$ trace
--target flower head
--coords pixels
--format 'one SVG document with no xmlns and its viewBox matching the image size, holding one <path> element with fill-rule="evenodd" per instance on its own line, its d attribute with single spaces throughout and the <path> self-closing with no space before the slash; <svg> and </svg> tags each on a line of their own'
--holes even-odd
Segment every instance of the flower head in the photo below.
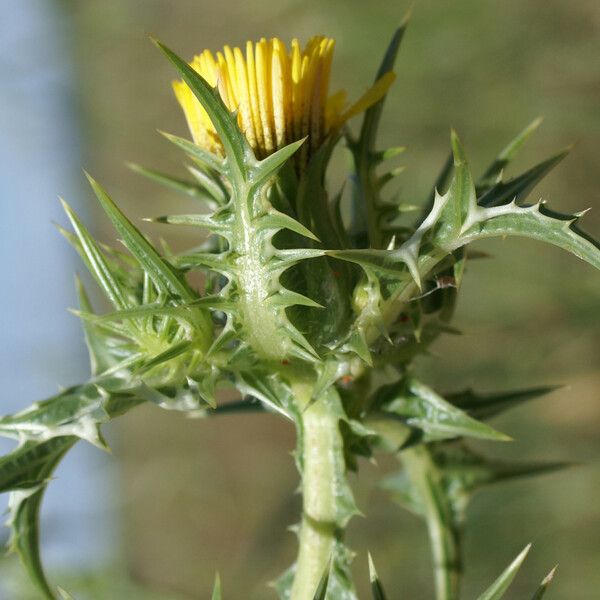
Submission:
<svg viewBox="0 0 600 600">
<path fill-rule="evenodd" d="M 293 39 L 290 50 L 280 39 L 263 39 L 255 43 L 248 40 L 245 51 L 227 46 L 215 56 L 209 49 L 194 57 L 190 64 L 210 85 L 217 88 L 222 99 L 230 111 L 237 111 L 239 126 L 257 156 L 263 158 L 283 146 L 308 136 L 307 146 L 311 152 L 317 149 L 332 131 L 339 129 L 348 119 L 365 110 L 384 96 L 394 79 L 393 73 L 387 73 L 356 102 L 346 107 L 346 93 L 342 91 L 329 95 L 329 84 L 335 41 L 330 38 L 315 35 L 302 50 L 297 39 Z M 208 115 L 187 84 L 182 81 L 174 81 L 173 86 L 177 98 L 182 108 L 195 143 L 215 153 L 223 154 L 221 142 Z"/>
</svg>

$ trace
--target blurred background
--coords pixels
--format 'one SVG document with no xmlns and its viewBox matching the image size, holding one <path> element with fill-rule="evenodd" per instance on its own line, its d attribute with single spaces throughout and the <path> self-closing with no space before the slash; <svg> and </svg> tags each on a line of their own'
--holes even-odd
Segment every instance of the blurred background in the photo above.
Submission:
<svg viewBox="0 0 600 600">
<path fill-rule="evenodd" d="M 124 166 L 127 160 L 181 174 L 180 156 L 155 129 L 188 135 L 170 88 L 173 71 L 147 38 L 155 34 L 183 56 L 263 36 L 300 37 L 321 33 L 337 38 L 333 82 L 356 98 L 369 84 L 388 39 L 409 3 L 380 0 L 257 0 L 253 2 L 189 0 L 4 0 L 0 31 L 0 140 L 2 293 L 0 297 L 2 413 L 14 411 L 86 376 L 86 357 L 77 322 L 64 308 L 75 305 L 71 274 L 82 267 L 50 222 L 63 222 L 55 196 L 63 194 L 105 242 L 116 239 L 83 183 L 81 168 L 91 170 L 133 218 L 190 210 L 186 200 L 139 178 Z M 265 585 L 293 562 L 296 540 L 285 528 L 298 519 L 297 475 L 290 453 L 295 443 L 292 428 L 275 417 L 247 415 L 197 422 L 147 406 L 129 414 L 108 430 L 113 456 L 80 444 L 58 470 L 43 512 L 43 542 L 51 576 L 79 599 L 208 599 L 215 571 L 221 571 L 226 597 L 252 600 L 276 597 Z M 481 447 L 499 457 L 574 461 L 582 466 L 561 473 L 481 491 L 471 506 L 466 542 L 467 566 L 464 598 L 471 598 L 484 589 L 528 541 L 535 546 L 509 597 L 523 598 L 555 563 L 559 563 L 558 577 L 547 598 L 578 600 L 597 599 L 600 579 L 600 280 L 590 267 L 556 249 L 516 239 L 480 244 L 494 259 L 470 263 L 456 321 L 465 334 L 440 340 L 417 369 L 442 391 L 473 387 L 483 392 L 545 384 L 564 384 L 560 390 L 497 419 L 494 425 L 516 438 L 512 444 Z M 574 152 L 533 192 L 563 212 L 594 207 L 583 227 L 600 235 L 600 4 L 595 0 L 422 0 L 418 2 L 396 67 L 398 78 L 387 102 L 381 144 L 408 145 L 399 189 L 407 202 L 423 202 L 447 153 L 450 125 L 460 132 L 475 171 L 480 171 L 502 146 L 537 115 L 546 117 L 542 128 L 526 146 L 516 165 L 523 169 L 576 141 Z M 378 456 L 377 463 L 362 463 L 354 484 L 359 505 L 368 516 L 352 521 L 347 541 L 358 552 L 354 564 L 359 591 L 367 589 L 366 552 L 370 548 L 390 597 L 432 598 L 432 583 L 425 530 L 417 519 L 390 504 L 376 482 L 396 465 Z M 0 560 L 0 599 L 35 599 L 14 558 Z M 165 233 L 175 249 L 194 242 L 185 234 L 148 226 L 154 239 Z"/>
</svg>

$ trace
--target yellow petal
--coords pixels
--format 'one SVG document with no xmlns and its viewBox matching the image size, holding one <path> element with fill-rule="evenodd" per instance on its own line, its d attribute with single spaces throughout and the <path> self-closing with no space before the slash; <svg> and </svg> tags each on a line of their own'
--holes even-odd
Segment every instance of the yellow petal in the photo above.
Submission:
<svg viewBox="0 0 600 600">
<path fill-rule="evenodd" d="M 326 124 L 326 131 L 329 131 L 335 124 L 346 103 L 347 94 L 345 90 L 340 90 L 328 98 L 326 106 L 325 120 Z"/>
<path fill-rule="evenodd" d="M 395 79 L 395 73 L 389 72 L 384 75 L 362 96 L 342 114 L 338 117 L 337 122 L 332 125 L 339 127 L 353 117 L 363 112 L 372 106 L 384 97 Z"/>
<path fill-rule="evenodd" d="M 242 53 L 240 49 L 236 47 L 234 51 L 235 68 L 237 77 L 239 116 L 242 129 L 249 143 L 254 150 L 257 146 L 257 142 L 254 123 L 250 101 L 246 64 Z"/>
<path fill-rule="evenodd" d="M 285 56 L 285 50 L 279 40 L 275 39 L 272 42 L 272 51 L 271 72 L 273 119 L 275 135 L 275 142 L 278 149 L 285 145 L 286 137 L 285 98 L 286 85 L 284 79 L 283 57 Z"/>
<path fill-rule="evenodd" d="M 263 38 L 256 46 L 256 79 L 258 94 L 258 101 L 260 112 L 260 118 L 263 132 L 264 142 L 264 149 L 266 153 L 270 153 L 274 150 L 274 146 L 272 132 L 272 111 L 271 88 L 270 74 L 271 68 L 270 44 Z"/>
<path fill-rule="evenodd" d="M 201 73 L 212 87 L 215 88 L 217 85 L 217 65 L 214 56 L 210 50 L 205 50 L 200 57 L 202 70 Z"/>
<path fill-rule="evenodd" d="M 262 151 L 264 148 L 264 137 L 260 115 L 260 111 L 258 97 L 256 71 L 254 46 L 251 42 L 247 42 L 246 49 L 246 60 L 248 83 L 251 110 L 257 141 L 257 147 Z"/>
<path fill-rule="evenodd" d="M 294 139 L 300 139 L 302 136 L 302 106 L 303 102 L 302 91 L 302 57 L 300 51 L 298 39 L 292 40 L 292 53 L 291 57 L 292 67 L 292 101 L 293 123 L 293 131 Z"/>
<path fill-rule="evenodd" d="M 237 108 L 239 93 L 238 95 L 237 75 L 237 71 L 236 71 L 234 55 L 230 47 L 227 44 L 224 48 L 224 53 L 227 69 L 228 76 L 232 94 L 236 108 Z"/>
</svg>

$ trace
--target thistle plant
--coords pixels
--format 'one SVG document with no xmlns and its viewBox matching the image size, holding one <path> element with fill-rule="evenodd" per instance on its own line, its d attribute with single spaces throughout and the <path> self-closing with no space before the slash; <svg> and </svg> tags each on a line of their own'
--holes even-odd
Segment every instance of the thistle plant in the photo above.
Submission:
<svg viewBox="0 0 600 600">
<path fill-rule="evenodd" d="M 559 463 L 512 463 L 489 459 L 470 447 L 469 439 L 500 441 L 510 439 L 487 422 L 499 413 L 551 390 L 547 387 L 482 395 L 471 392 L 445 394 L 417 378 L 411 365 L 441 335 L 453 335 L 452 317 L 467 262 L 478 257 L 469 244 L 490 237 L 522 236 L 553 244 L 600 269 L 600 246 L 578 227 L 581 214 L 563 215 L 527 198 L 534 187 L 567 153 L 562 151 L 512 179 L 504 179 L 503 171 L 539 123 L 534 121 L 503 149 L 479 178 L 473 178 L 460 138 L 452 131 L 450 158 L 432 184 L 432 194 L 417 206 L 389 196 L 384 189 L 402 170 L 388 165 L 404 148 L 381 149 L 376 142 L 386 94 L 394 80 L 394 65 L 407 22 L 395 31 L 369 91 L 351 104 L 343 92 L 329 93 L 334 40 L 314 36 L 303 48 L 296 39 L 289 48 L 279 39 L 249 42 L 244 50 L 227 46 L 215 56 L 207 49 L 188 64 L 160 42 L 155 42 L 182 78 L 172 84 L 193 139 L 164 135 L 185 154 L 190 177 L 185 180 L 138 166 L 135 170 L 199 201 L 198 214 L 170 214 L 151 219 L 162 224 L 191 227 L 198 232 L 197 246 L 179 254 L 157 249 L 118 207 L 104 188 L 88 175 L 93 191 L 126 249 L 108 247 L 96 241 L 66 202 L 62 202 L 72 229 L 61 231 L 79 254 L 112 308 L 108 313 L 95 313 L 82 282 L 77 280 L 80 316 L 90 357 L 90 379 L 0 421 L 0 434 L 16 439 L 19 446 L 0 460 L 0 492 L 10 492 L 10 548 L 17 552 L 43 598 L 53 600 L 59 593 L 46 577 L 40 557 L 38 515 L 44 492 L 59 461 L 80 439 L 106 449 L 101 426 L 146 402 L 199 417 L 249 410 L 274 413 L 296 425 L 296 458 L 303 504 L 296 562 L 273 584 L 282 600 L 356 599 L 350 568 L 353 553 L 344 543 L 344 529 L 358 512 L 346 474 L 358 468 L 358 459 L 380 451 L 397 457 L 400 472 L 383 480 L 391 499 L 422 517 L 430 536 L 437 600 L 458 600 L 462 568 L 461 539 L 468 501 L 477 489 L 498 481 L 555 470 Z M 329 189 L 327 175 L 334 150 L 345 147 L 351 160 L 343 189 Z M 527 553 L 527 547 L 478 599 L 501 599 Z M 373 599 L 386 597 L 369 558 Z M 220 403 L 219 389 L 236 388 L 240 400 Z M 531 595 L 541 599 L 551 578 L 550 574 Z M 351 132 L 349 121 L 360 118 L 357 135 Z M 210 419 L 198 421 L 198 427 L 210 427 Z M 221 598 L 218 581 L 213 598 Z"/>
</svg>

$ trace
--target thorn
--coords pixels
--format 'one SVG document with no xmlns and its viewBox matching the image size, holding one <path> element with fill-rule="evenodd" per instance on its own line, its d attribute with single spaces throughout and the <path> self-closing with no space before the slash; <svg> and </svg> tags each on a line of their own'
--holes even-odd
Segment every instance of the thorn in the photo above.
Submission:
<svg viewBox="0 0 600 600">
<path fill-rule="evenodd" d="M 410 21 L 411 20 L 414 9 L 416 2 L 412 2 L 409 6 L 404 15 L 400 23 L 400 27 L 406 27 Z"/>
<path fill-rule="evenodd" d="M 71 209 L 69 205 L 66 201 L 62 196 L 58 196 L 58 200 L 59 200 L 61 204 L 63 209 L 68 213 Z"/>
<path fill-rule="evenodd" d="M 558 567 L 557 563 L 551 570 L 542 581 L 541 585 L 545 586 L 549 585 L 552 581 L 554 577 L 556 571 Z"/>
<path fill-rule="evenodd" d="M 384 323 L 380 321 L 376 322 L 376 326 L 380 334 L 386 341 L 387 342 L 392 346 L 394 345 L 392 340 L 386 328 Z"/>
<path fill-rule="evenodd" d="M 590 207 L 575 213 L 574 212 L 574 216 L 578 219 L 582 217 L 590 211 L 591 211 L 592 208 Z"/>
<path fill-rule="evenodd" d="M 562 150 L 561 154 L 566 155 L 573 151 L 580 143 L 580 140 L 577 140 L 572 143 L 568 145 Z"/>
<path fill-rule="evenodd" d="M 377 580 L 377 576 L 373 560 L 370 551 L 368 551 L 368 559 L 369 571 L 370 581 L 373 582 Z"/>
<path fill-rule="evenodd" d="M 545 116 L 543 115 L 538 115 L 531 124 L 530 127 L 538 127 L 542 124 L 545 119 Z"/>
</svg>

